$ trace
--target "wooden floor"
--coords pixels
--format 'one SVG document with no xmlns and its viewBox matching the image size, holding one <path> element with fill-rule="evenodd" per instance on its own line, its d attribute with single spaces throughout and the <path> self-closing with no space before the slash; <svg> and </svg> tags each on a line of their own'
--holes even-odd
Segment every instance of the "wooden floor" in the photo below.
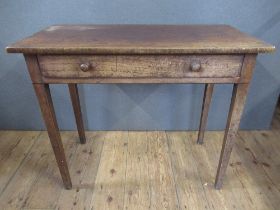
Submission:
<svg viewBox="0 0 280 210">
<path fill-rule="evenodd" d="M 87 144 L 79 145 L 76 132 L 62 132 L 62 135 L 74 188 L 73 190 L 64 190 L 59 173 L 46 132 L 20 131 L 0 131 L 0 209 L 94 209 L 98 210 L 111 209 L 192 209 L 280 209 L 280 112 L 278 109 L 272 131 L 240 131 L 237 142 L 232 154 L 223 189 L 218 191 L 213 186 L 223 136 L 223 132 L 206 132 L 204 145 L 196 145 L 197 132 L 87 132 Z"/>
</svg>

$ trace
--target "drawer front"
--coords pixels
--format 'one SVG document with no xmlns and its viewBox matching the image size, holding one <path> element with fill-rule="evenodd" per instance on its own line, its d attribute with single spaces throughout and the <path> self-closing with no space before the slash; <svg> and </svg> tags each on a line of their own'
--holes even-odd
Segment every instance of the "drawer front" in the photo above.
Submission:
<svg viewBox="0 0 280 210">
<path fill-rule="evenodd" d="M 42 74 L 44 77 L 61 78 L 80 78 L 103 77 L 109 77 L 113 75 L 116 71 L 116 56 L 102 56 L 72 55 L 68 56 L 60 55 L 48 55 L 40 56 L 39 54 L 38 59 L 39 63 Z M 88 65 L 88 69 L 83 69 L 82 66 L 84 65 Z"/>
<path fill-rule="evenodd" d="M 240 77 L 240 73 L 243 60 L 243 55 L 184 55 L 180 56 L 146 55 L 141 56 L 135 55 L 106 56 L 104 55 L 71 55 L 67 56 L 59 55 L 42 55 L 38 57 L 40 68 L 44 77 L 63 78 L 200 78 L 233 78 Z"/>
</svg>

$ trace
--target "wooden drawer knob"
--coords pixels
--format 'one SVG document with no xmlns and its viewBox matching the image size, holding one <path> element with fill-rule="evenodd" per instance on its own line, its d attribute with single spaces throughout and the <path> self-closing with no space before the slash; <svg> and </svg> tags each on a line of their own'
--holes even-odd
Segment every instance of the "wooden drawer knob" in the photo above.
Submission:
<svg viewBox="0 0 280 210">
<path fill-rule="evenodd" d="M 80 64 L 80 69 L 84 72 L 85 72 L 89 70 L 91 65 L 90 63 L 84 63 Z"/>
<path fill-rule="evenodd" d="M 201 65 L 200 62 L 196 61 L 193 61 L 190 66 L 191 71 L 195 71 L 195 72 L 200 70 L 201 69 Z"/>
</svg>

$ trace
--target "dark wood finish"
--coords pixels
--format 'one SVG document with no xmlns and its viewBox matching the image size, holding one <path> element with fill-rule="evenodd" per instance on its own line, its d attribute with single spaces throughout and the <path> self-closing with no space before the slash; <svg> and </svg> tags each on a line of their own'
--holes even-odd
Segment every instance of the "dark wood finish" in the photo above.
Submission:
<svg viewBox="0 0 280 210">
<path fill-rule="evenodd" d="M 242 67 L 241 74 L 240 83 L 249 83 L 252 77 L 256 61 L 257 54 L 246 54 L 244 58 L 243 64 Z"/>
<path fill-rule="evenodd" d="M 111 77 L 117 76 L 118 73 L 116 67 L 116 56 L 98 55 L 67 55 L 69 56 L 61 55 L 39 55 L 38 58 L 40 66 L 42 73 L 45 78 L 82 78 L 107 77 Z M 80 66 L 87 65 L 87 69 L 82 70 Z"/>
<path fill-rule="evenodd" d="M 240 77 L 240 74 L 243 57 L 242 55 L 188 55 L 162 56 L 164 55 L 145 56 L 117 56 L 117 72 L 120 73 L 118 76 L 134 78 L 142 77 L 155 78 L 195 78 L 199 77 L 206 78 L 233 78 Z M 193 68 L 197 65 L 196 69 Z"/>
<path fill-rule="evenodd" d="M 28 54 L 24 55 L 27 67 L 28 67 L 29 74 L 33 83 L 42 83 L 42 78 L 38 62 L 37 57 L 36 55 L 31 55 Z"/>
<path fill-rule="evenodd" d="M 198 137 L 197 143 L 199 144 L 203 144 L 204 133 L 206 128 L 207 123 L 207 119 L 210 105 L 213 92 L 214 86 L 214 84 L 206 84 L 205 87 L 203 100 L 201 116 L 200 120 L 200 124 L 199 128 Z"/>
<path fill-rule="evenodd" d="M 83 122 L 81 109 L 80 104 L 78 89 L 77 84 L 68 84 L 69 91 L 71 99 L 74 112 L 76 123 L 80 140 L 81 143 L 84 144 L 86 143 L 86 139 L 85 135 L 84 126 Z"/>
<path fill-rule="evenodd" d="M 233 88 L 233 92 L 231 102 L 225 133 L 219 162 L 215 183 L 215 188 L 219 190 L 222 186 L 223 179 L 229 162 L 231 152 L 234 145 L 241 118 L 245 103 L 248 88 L 249 84 L 235 84 Z"/>
<path fill-rule="evenodd" d="M 269 52 L 274 51 L 274 47 L 248 35 L 228 25 L 58 25 L 51 26 L 40 32 L 7 47 L 7 51 L 11 53 L 51 54 L 187 54 L 200 53 L 204 54 L 208 53 L 212 54 L 229 53 L 250 53 Z"/>
<path fill-rule="evenodd" d="M 52 103 L 49 87 L 50 83 L 68 84 L 75 115 L 81 143 L 85 143 L 85 137 L 78 92 L 77 83 L 192 83 L 206 83 L 198 138 L 198 142 L 202 144 L 214 83 L 234 83 L 234 89 L 216 178 L 215 187 L 220 190 L 226 170 L 244 106 L 249 82 L 252 76 L 257 54 L 261 52 L 274 52 L 275 47 L 241 32 L 234 28 L 224 25 L 63 25 L 61 26 L 52 26 L 27 38 L 7 47 L 7 52 L 24 54 L 30 75 L 38 98 L 53 148 L 64 184 L 67 189 L 71 189 L 71 182 Z"/>
<path fill-rule="evenodd" d="M 66 189 L 71 189 L 72 185 L 70 176 L 66 160 L 59 130 L 57 123 L 54 109 L 51 97 L 49 86 L 46 84 L 33 84 L 41 109 L 42 114 L 47 128 L 48 133 L 51 143 L 56 159 L 60 172 L 64 185 Z"/>
<path fill-rule="evenodd" d="M 150 84 L 148 83 L 157 84 L 172 84 L 176 83 L 180 84 L 189 83 L 200 83 L 198 84 L 205 83 L 239 83 L 240 79 L 239 77 L 233 78 L 210 78 L 212 77 L 204 78 L 151 78 L 99 78 L 49 78 L 43 77 L 43 83 L 56 84 L 67 84 L 71 83 L 90 84 L 136 84 Z"/>
<path fill-rule="evenodd" d="M 192 78 L 202 77 L 207 78 L 234 78 L 239 77 L 243 59 L 243 55 L 210 55 L 196 56 L 192 55 L 186 56 L 172 56 L 152 55 L 140 56 L 116 56 L 94 55 L 96 56 L 74 55 L 65 56 L 59 55 L 55 56 L 51 55 L 46 56 L 38 56 L 41 71 L 44 77 L 59 78 L 185 78 L 183 77 Z"/>
</svg>

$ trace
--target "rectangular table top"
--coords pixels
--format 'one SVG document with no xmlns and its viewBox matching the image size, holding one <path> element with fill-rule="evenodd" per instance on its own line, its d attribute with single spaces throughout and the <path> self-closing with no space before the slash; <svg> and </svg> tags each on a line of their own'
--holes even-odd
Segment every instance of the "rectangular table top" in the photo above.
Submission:
<svg viewBox="0 0 280 210">
<path fill-rule="evenodd" d="M 17 42 L 11 45 L 6 48 L 7 52 L 12 53 L 41 54 L 194 54 L 217 53 L 257 53 L 274 51 L 275 47 L 260 40 L 241 32 L 233 27 L 226 25 L 55 25 L 47 28 L 27 38 Z"/>
</svg>

